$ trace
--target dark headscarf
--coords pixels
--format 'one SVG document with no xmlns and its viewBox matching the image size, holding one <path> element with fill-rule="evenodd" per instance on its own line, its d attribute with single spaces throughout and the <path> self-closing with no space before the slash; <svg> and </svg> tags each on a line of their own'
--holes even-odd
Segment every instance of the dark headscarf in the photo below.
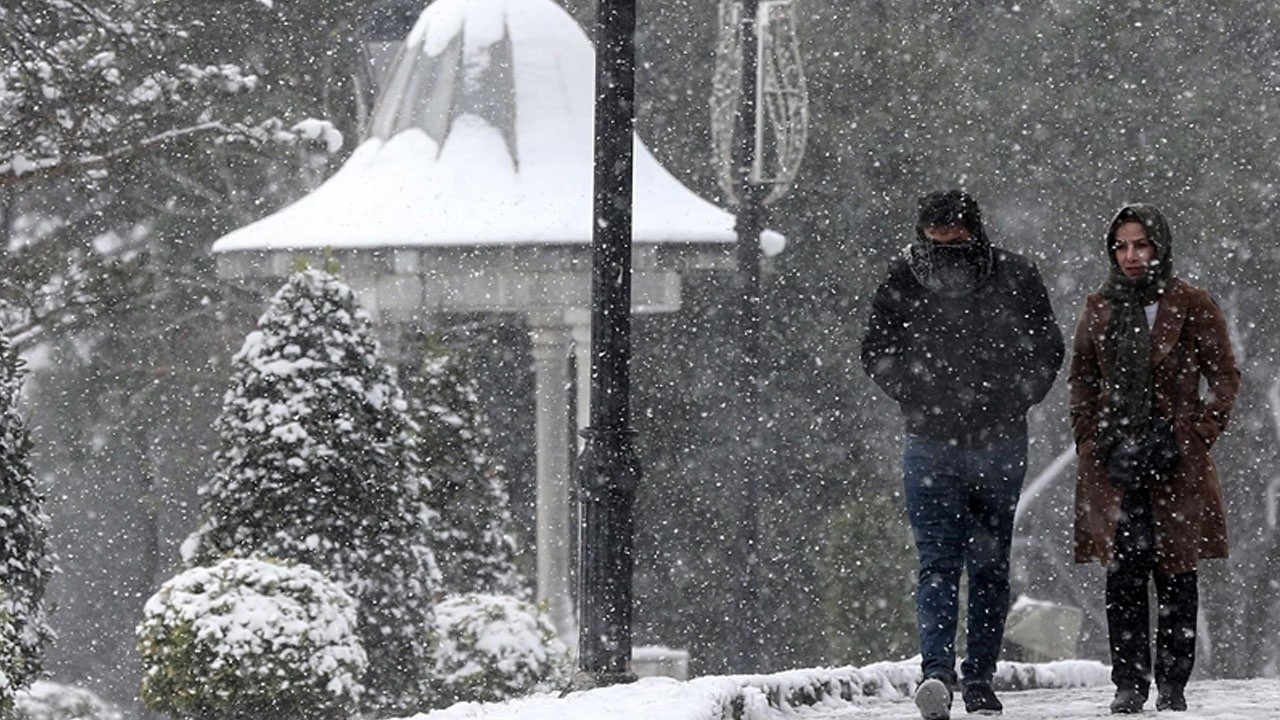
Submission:
<svg viewBox="0 0 1280 720">
<path fill-rule="evenodd" d="M 983 227 L 980 208 L 975 200 L 961 189 L 929 193 L 919 198 L 916 239 L 906 250 L 907 260 L 916 279 L 927 288 L 944 296 L 954 297 L 972 293 L 985 284 L 992 271 L 993 253 Z M 943 244 L 931 242 L 923 233 L 927 227 L 957 225 L 965 227 L 970 233 L 969 240 Z"/>
<path fill-rule="evenodd" d="M 1170 280 L 1172 255 L 1171 234 L 1166 220 L 1156 207 L 1146 204 L 1132 204 L 1121 208 L 1108 227 L 1104 247 L 1109 264 L 1109 273 L 1099 292 L 1111 303 L 1112 312 L 1105 331 L 1104 351 L 1108 354 L 1112 370 L 1103 421 L 1099 427 L 1099 448 L 1105 453 L 1125 436 L 1136 437 L 1144 432 L 1151 418 L 1152 382 L 1150 359 L 1150 331 L 1145 314 L 1145 306 L 1158 302 Z M 1132 279 L 1123 274 L 1114 252 L 1115 234 L 1118 226 L 1131 221 L 1141 222 L 1146 229 L 1147 238 L 1156 247 L 1155 262 L 1144 277 Z"/>
</svg>

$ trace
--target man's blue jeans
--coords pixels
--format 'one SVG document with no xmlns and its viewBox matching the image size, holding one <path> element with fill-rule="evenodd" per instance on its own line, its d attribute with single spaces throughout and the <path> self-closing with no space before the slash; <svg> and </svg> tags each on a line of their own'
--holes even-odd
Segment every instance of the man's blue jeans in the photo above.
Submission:
<svg viewBox="0 0 1280 720">
<path fill-rule="evenodd" d="M 917 619 L 924 677 L 936 676 L 951 684 L 955 684 L 955 644 L 961 571 L 968 573 L 967 657 L 960 667 L 965 683 L 991 681 L 1002 642 L 1010 598 L 1009 561 L 1014 515 L 1026 469 L 1027 442 L 1024 434 L 1016 437 L 999 439 L 986 446 L 974 448 L 959 447 L 944 441 L 908 434 L 904 451 L 904 482 L 906 503 L 918 553 Z"/>
</svg>

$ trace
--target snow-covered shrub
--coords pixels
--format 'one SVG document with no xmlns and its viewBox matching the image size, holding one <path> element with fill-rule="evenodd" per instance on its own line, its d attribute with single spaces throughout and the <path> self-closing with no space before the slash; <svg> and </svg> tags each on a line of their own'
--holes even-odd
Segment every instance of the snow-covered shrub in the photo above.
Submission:
<svg viewBox="0 0 1280 720">
<path fill-rule="evenodd" d="M 138 633 L 143 670 L 142 698 L 150 708 L 181 718 L 267 718 L 319 720 L 349 720 L 356 711 L 367 660 L 356 633 L 356 601 L 337 584 L 305 565 L 285 565 L 263 560 L 228 558 L 210 567 L 192 568 L 167 581 L 145 606 Z"/>
<path fill-rule="evenodd" d="M 48 520 L 41 508 L 42 497 L 37 490 L 35 477 L 30 462 L 31 440 L 25 424 L 16 409 L 24 374 L 23 363 L 4 334 L 0 331 L 0 592 L 0 611 L 11 625 L 12 636 L 7 638 L 16 644 L 18 654 L 14 663 L 5 663 L 4 671 L 12 691 L 25 686 L 40 672 L 43 649 L 51 634 L 47 624 L 43 604 L 44 590 L 53 567 L 47 549 Z"/>
<path fill-rule="evenodd" d="M 16 694 L 16 720 L 123 720 L 124 716 L 119 710 L 89 690 L 46 681 L 36 681 L 27 689 Z"/>
<path fill-rule="evenodd" d="M 421 349 L 425 359 L 406 374 L 405 389 L 412 399 L 421 439 L 421 452 L 432 480 L 428 503 L 441 516 L 435 526 L 435 556 L 442 572 L 444 593 L 487 592 L 522 596 L 528 589 L 515 567 L 516 544 L 511 529 L 512 519 L 504 469 L 488 449 L 491 433 L 487 416 L 479 397 L 478 383 L 459 359 L 459 351 L 440 347 L 438 343 L 426 342 Z"/>
<path fill-rule="evenodd" d="M 532 604 L 514 597 L 477 593 L 448 598 L 435 607 L 436 652 L 432 687 L 435 697 L 433 704 L 441 707 L 461 701 L 495 702 L 556 688 L 565 684 L 570 670 L 568 650 L 546 617 Z"/>
<path fill-rule="evenodd" d="M 423 700 L 419 694 L 430 659 L 430 648 L 422 646 L 422 628 L 430 626 L 431 602 L 439 585 L 439 573 L 431 548 L 436 516 L 425 500 L 430 487 L 419 460 L 417 433 L 405 397 L 381 359 L 368 316 L 358 307 L 354 293 L 329 272 L 305 269 L 290 276 L 232 362 L 233 382 L 215 426 L 221 437 L 214 478 L 201 489 L 203 523 L 184 544 L 183 557 L 190 564 L 206 564 L 227 556 L 259 555 L 305 563 L 338 582 L 359 601 L 359 634 L 371 661 L 365 680 L 365 708 L 382 715 L 416 710 Z"/>
</svg>

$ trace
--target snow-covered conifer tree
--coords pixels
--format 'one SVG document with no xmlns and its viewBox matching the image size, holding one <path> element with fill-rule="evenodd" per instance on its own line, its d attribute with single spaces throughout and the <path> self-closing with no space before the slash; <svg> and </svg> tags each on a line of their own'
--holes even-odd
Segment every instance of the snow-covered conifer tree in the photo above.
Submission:
<svg viewBox="0 0 1280 720">
<path fill-rule="evenodd" d="M 44 645 L 50 636 L 43 605 L 45 587 L 52 569 L 46 546 L 48 521 L 41 508 L 41 499 L 29 460 L 32 441 L 16 407 L 23 376 L 23 363 L 4 335 L 0 332 L 0 615 L 7 615 L 11 619 L 18 657 L 5 671 L 12 690 L 24 687 L 40 673 Z"/>
<path fill-rule="evenodd" d="M 303 269 L 290 277 L 233 360 L 233 383 L 216 426 L 221 438 L 214 477 L 202 490 L 202 524 L 183 546 L 186 561 L 204 565 L 228 556 L 262 555 L 306 563 L 343 585 L 360 603 L 359 632 L 370 661 L 365 679 L 365 707 L 381 711 L 416 710 L 431 650 L 422 639 L 430 622 L 430 604 L 439 587 L 439 574 L 431 549 L 435 515 L 425 501 L 430 488 L 417 453 L 417 431 L 400 388 L 382 361 L 366 315 L 357 305 L 354 293 L 329 272 Z"/>
<path fill-rule="evenodd" d="M 418 374 L 405 384 L 413 400 L 422 436 L 422 453 L 432 479 L 429 504 L 441 515 L 435 531 L 435 555 L 440 566 L 446 592 L 456 594 L 481 592 L 525 596 L 528 590 L 515 568 L 510 506 L 502 467 L 489 452 L 490 429 L 474 380 L 451 352 L 430 348 Z"/>
</svg>

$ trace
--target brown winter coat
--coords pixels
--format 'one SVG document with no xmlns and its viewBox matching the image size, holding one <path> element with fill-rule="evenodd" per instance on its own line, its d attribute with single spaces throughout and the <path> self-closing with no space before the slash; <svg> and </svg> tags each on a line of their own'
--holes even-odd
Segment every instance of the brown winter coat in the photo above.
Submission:
<svg viewBox="0 0 1280 720">
<path fill-rule="evenodd" d="M 1177 574 L 1195 570 L 1198 559 L 1228 556 L 1227 528 L 1222 493 L 1210 449 L 1225 427 L 1239 388 L 1240 375 L 1229 340 L 1225 316 L 1207 293 L 1174 277 L 1162 297 L 1151 332 L 1151 360 L 1154 389 L 1153 410 L 1172 424 L 1179 449 L 1179 463 L 1166 479 L 1150 488 L 1155 519 L 1158 570 L 1163 574 Z M 1070 367 L 1070 416 L 1078 457 L 1075 505 L 1075 562 L 1099 561 L 1105 566 L 1111 559 L 1122 493 L 1107 477 L 1104 459 L 1095 452 L 1095 440 L 1104 389 L 1112 369 L 1101 345 L 1111 310 L 1110 302 L 1096 293 L 1089 295 L 1076 328 Z M 1208 381 L 1208 397 L 1199 396 L 1201 375 Z"/>
</svg>

